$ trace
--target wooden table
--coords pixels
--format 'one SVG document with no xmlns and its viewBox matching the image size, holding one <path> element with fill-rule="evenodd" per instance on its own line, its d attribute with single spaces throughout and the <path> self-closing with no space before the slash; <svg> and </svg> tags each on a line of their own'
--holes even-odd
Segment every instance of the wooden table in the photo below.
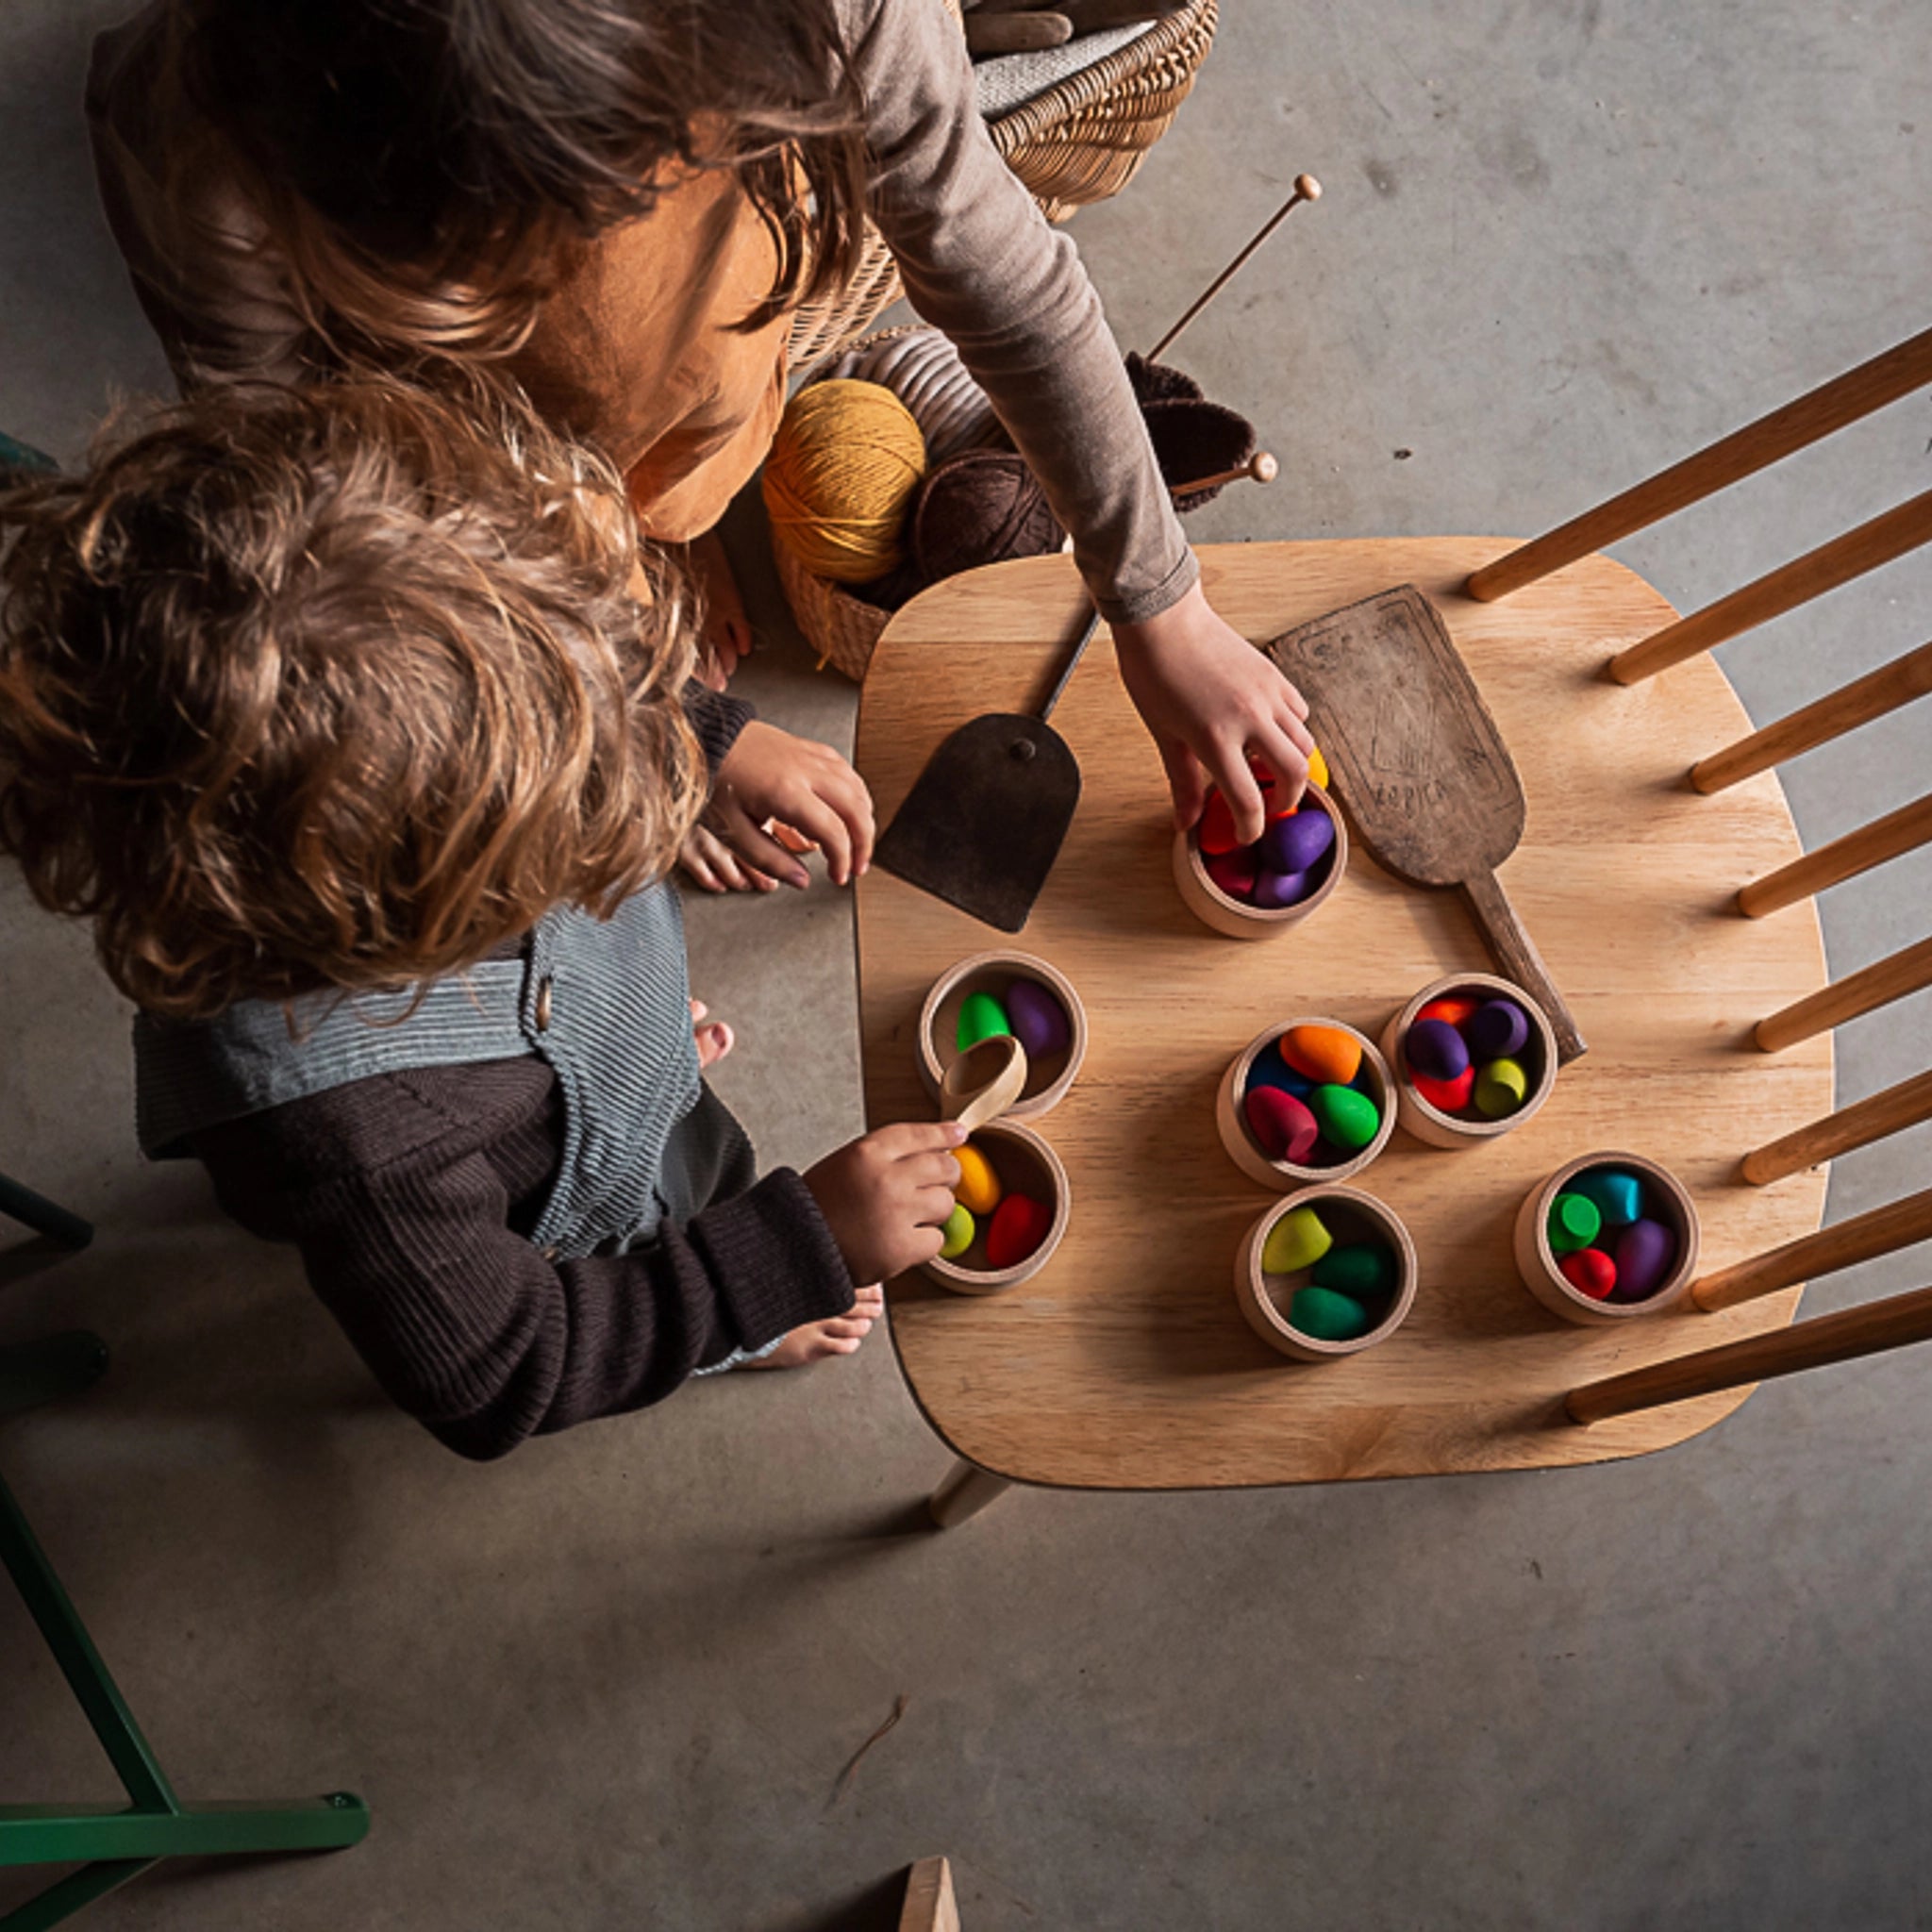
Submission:
<svg viewBox="0 0 1932 1932">
<path fill-rule="evenodd" d="M 931 980 L 964 955 L 1005 944 L 1052 959 L 1080 989 L 1093 1033 L 1081 1080 L 1041 1127 L 1071 1170 L 1074 1218 L 1061 1250 L 1037 1278 L 992 1298 L 958 1297 L 913 1274 L 890 1289 L 892 1338 L 915 1400 L 964 1461 L 1009 1481 L 1091 1488 L 1233 1487 L 1583 1463 L 1648 1453 L 1711 1427 L 1747 1396 L 1739 1391 L 1580 1428 L 1559 1415 L 1559 1397 L 1576 1383 L 1790 1322 L 1797 1290 L 1711 1315 L 1690 1309 L 1602 1330 L 1558 1323 L 1521 1285 L 1510 1254 L 1511 1221 L 1530 1186 L 1575 1153 L 1625 1148 L 1674 1170 L 1697 1199 L 1707 1271 L 1815 1229 L 1824 1210 L 1824 1171 L 1753 1189 L 1736 1175 L 1743 1151 L 1830 1109 L 1830 1038 L 1773 1057 L 1751 1044 L 1752 1024 L 1825 979 L 1820 930 L 1810 902 L 1754 922 L 1729 908 L 1734 891 L 1802 849 L 1774 774 L 1707 798 L 1688 790 L 1687 767 L 1749 727 L 1742 707 L 1707 657 L 1631 689 L 1602 680 L 1605 659 L 1675 614 L 1654 589 L 1596 556 L 1501 604 L 1475 604 L 1456 588 L 1504 542 L 1438 539 L 1224 545 L 1202 553 L 1215 608 L 1257 641 L 1390 586 L 1412 581 L 1436 602 L 1513 752 L 1528 794 L 1528 831 L 1503 877 L 1591 1043 L 1536 1119 L 1487 1148 L 1434 1152 L 1401 1134 L 1357 1181 L 1402 1215 L 1421 1253 L 1421 1292 L 1404 1328 L 1378 1348 L 1325 1365 L 1290 1363 L 1253 1335 L 1233 1298 L 1236 1245 L 1271 1197 L 1227 1159 L 1212 1120 L 1216 1080 L 1252 1035 L 1289 1014 L 1330 1013 L 1373 1036 L 1429 979 L 1490 964 L 1458 897 L 1401 888 L 1357 850 L 1341 887 L 1318 915 L 1282 937 L 1248 943 L 1213 935 L 1182 907 L 1170 873 L 1171 814 L 1160 766 L 1101 638 L 1054 717 L 1084 771 L 1083 800 L 1059 862 L 1024 932 L 1010 941 L 876 869 L 858 885 L 858 916 L 865 1092 L 871 1124 L 935 1114 L 914 1067 L 916 1013 Z M 887 823 L 939 740 L 977 711 L 1031 708 L 1080 608 L 1072 564 L 1059 557 L 994 567 L 941 586 L 898 614 L 874 657 L 859 709 L 856 759 Z"/>
</svg>

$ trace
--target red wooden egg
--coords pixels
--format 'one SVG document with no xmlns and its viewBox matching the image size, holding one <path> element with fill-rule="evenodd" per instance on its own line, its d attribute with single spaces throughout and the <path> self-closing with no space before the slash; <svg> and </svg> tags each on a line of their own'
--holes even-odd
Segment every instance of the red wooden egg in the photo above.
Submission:
<svg viewBox="0 0 1932 1932">
<path fill-rule="evenodd" d="M 1412 1084 L 1420 1097 L 1440 1111 L 1452 1115 L 1459 1114 L 1470 1106 L 1476 1071 L 1473 1064 L 1453 1080 L 1437 1080 L 1419 1074 L 1411 1074 Z"/>
<path fill-rule="evenodd" d="M 1253 847 L 1245 847 L 1204 858 L 1204 867 L 1209 878 L 1222 892 L 1234 899 L 1246 901 L 1251 897 L 1258 874 L 1257 852 Z"/>
<path fill-rule="evenodd" d="M 1617 1274 L 1615 1263 L 1608 1255 L 1596 1248 L 1584 1248 L 1563 1256 L 1558 1263 L 1559 1271 L 1567 1281 L 1581 1293 L 1599 1302 L 1607 1298 L 1616 1285 Z"/>
<path fill-rule="evenodd" d="M 1474 999 L 1451 996 L 1446 996 L 1427 1003 L 1416 1015 L 1417 1020 L 1441 1020 L 1459 1029 L 1476 1011 L 1480 1002 Z"/>
<path fill-rule="evenodd" d="M 1212 858 L 1234 852 L 1241 843 L 1229 802 L 1217 787 L 1210 791 L 1198 828 L 1197 839 L 1204 857 Z"/>
<path fill-rule="evenodd" d="M 1303 1163 L 1313 1149 L 1320 1129 L 1312 1112 L 1301 1099 L 1278 1088 L 1258 1085 L 1249 1090 L 1243 1103 L 1244 1117 L 1257 1143 L 1270 1159 Z"/>
<path fill-rule="evenodd" d="M 1024 1261 L 1038 1250 L 1050 1230 L 1054 1215 L 1048 1207 L 1027 1196 L 1008 1192 L 995 1208 L 986 1233 L 985 1249 L 988 1265 L 994 1270 L 1004 1270 Z"/>
</svg>

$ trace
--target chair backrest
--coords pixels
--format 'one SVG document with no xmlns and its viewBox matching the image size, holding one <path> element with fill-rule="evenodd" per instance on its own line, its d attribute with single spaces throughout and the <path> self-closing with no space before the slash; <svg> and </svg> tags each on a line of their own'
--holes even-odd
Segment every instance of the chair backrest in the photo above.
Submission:
<svg viewBox="0 0 1932 1932">
<path fill-rule="evenodd" d="M 1480 602 L 1506 596 L 1751 475 L 1932 381 L 1932 330 L 1925 331 L 1483 567 L 1464 586 Z M 1891 1297 L 1743 1342 L 1716 1347 L 1571 1392 L 1571 1418 L 1583 1423 L 1932 1338 L 1932 1289 Z M 1926 491 L 1630 645 L 1607 662 L 1607 675 L 1626 685 L 1649 678 L 1932 541 L 1932 491 Z M 1695 791 L 1715 794 L 1932 692 L 1932 641 L 1700 759 L 1686 775 Z M 1690 1291 L 1694 1307 L 1717 1311 L 1932 1238 L 1932 1188 L 1700 1278 Z M 1932 841 L 1932 791 L 1738 890 L 1732 914 L 1764 918 Z M 1924 1073 L 1745 1154 L 1740 1177 L 1761 1187 L 1932 1118 L 1932 1073 Z M 1753 1032 L 1757 1050 L 1775 1054 L 1932 985 L 1932 938 L 1924 939 L 1761 1019 Z"/>
</svg>

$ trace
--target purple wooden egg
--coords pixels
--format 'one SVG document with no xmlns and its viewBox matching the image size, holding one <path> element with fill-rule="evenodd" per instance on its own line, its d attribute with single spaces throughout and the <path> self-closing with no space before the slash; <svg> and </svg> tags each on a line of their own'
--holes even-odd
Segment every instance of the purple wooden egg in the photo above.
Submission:
<svg viewBox="0 0 1932 1932">
<path fill-rule="evenodd" d="M 1466 1023 L 1466 1040 L 1471 1056 L 1483 1061 L 1517 1056 L 1527 1043 L 1530 1029 L 1527 1016 L 1518 1005 L 1507 999 L 1492 999 L 1482 1006 Z"/>
<path fill-rule="evenodd" d="M 1307 873 L 1334 846 L 1335 829 L 1325 811 L 1308 801 L 1293 814 L 1271 820 L 1264 830 L 1259 848 L 1263 871 L 1290 875 Z"/>
<path fill-rule="evenodd" d="M 1257 1144 L 1269 1158 L 1302 1164 L 1313 1149 L 1318 1136 L 1318 1125 L 1312 1111 L 1299 1098 L 1274 1087 L 1254 1087 L 1248 1091 L 1242 1105 L 1247 1124 Z"/>
<path fill-rule="evenodd" d="M 1257 878 L 1252 893 L 1252 903 L 1260 908 L 1278 909 L 1297 904 L 1308 893 L 1309 882 L 1307 873 L 1280 874 L 1264 870 Z"/>
<path fill-rule="evenodd" d="M 1404 1051 L 1411 1071 L 1434 1080 L 1451 1081 L 1458 1078 L 1471 1065 L 1470 1050 L 1459 1031 L 1444 1020 L 1429 1019 L 1413 1022 L 1406 1037 Z"/>
<path fill-rule="evenodd" d="M 1011 1030 L 1031 1060 L 1041 1060 L 1065 1051 L 1071 1045 L 1072 1032 L 1070 1019 L 1058 998 L 1036 982 L 1016 979 L 1006 991 L 1005 1006 Z"/>
<path fill-rule="evenodd" d="M 1620 1303 L 1646 1300 L 1659 1289 L 1674 1268 L 1678 1257 L 1678 1238 L 1671 1228 L 1654 1220 L 1637 1220 L 1618 1231 L 1613 1251 L 1618 1276 L 1612 1298 Z"/>
</svg>

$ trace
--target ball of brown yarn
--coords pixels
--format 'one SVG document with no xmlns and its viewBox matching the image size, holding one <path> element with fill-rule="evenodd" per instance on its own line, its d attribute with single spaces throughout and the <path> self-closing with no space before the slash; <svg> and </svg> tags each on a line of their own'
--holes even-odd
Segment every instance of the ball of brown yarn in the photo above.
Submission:
<svg viewBox="0 0 1932 1932">
<path fill-rule="evenodd" d="M 773 535 L 812 574 L 839 583 L 862 582 L 886 575 L 902 561 L 907 504 L 925 474 L 925 450 L 918 424 L 901 401 L 886 388 L 857 380 L 833 380 L 807 386 L 789 402 L 765 467 L 762 491 Z"/>
<path fill-rule="evenodd" d="M 1040 484 L 1020 456 L 1009 452 L 971 449 L 938 466 L 919 490 L 909 521 L 911 547 L 924 579 L 929 584 L 983 564 L 1058 551 L 1065 537 Z"/>
</svg>

